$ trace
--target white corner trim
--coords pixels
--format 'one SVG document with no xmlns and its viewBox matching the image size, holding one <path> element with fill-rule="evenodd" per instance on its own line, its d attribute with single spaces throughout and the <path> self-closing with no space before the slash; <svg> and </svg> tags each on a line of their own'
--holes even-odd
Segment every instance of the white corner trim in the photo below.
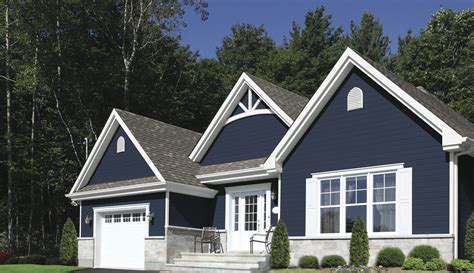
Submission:
<svg viewBox="0 0 474 273">
<path fill-rule="evenodd" d="M 279 172 L 277 171 L 271 171 L 267 170 L 262 166 L 258 167 L 245 169 L 230 171 L 214 173 L 210 174 L 198 175 L 196 177 L 201 183 L 206 184 L 224 184 L 231 183 L 248 181 L 264 179 L 271 178 L 278 178 Z"/>
<path fill-rule="evenodd" d="M 337 176 L 344 176 L 358 174 L 383 172 L 396 170 L 404 168 L 404 163 L 396 163 L 392 164 L 389 164 L 374 166 L 347 169 L 332 171 L 313 173 L 311 174 L 313 179 L 314 178 L 321 178 Z"/>
<path fill-rule="evenodd" d="M 174 182 L 168 181 L 166 183 L 166 190 L 172 192 L 188 195 L 206 198 L 214 198 L 218 191 L 216 190 L 204 187 L 197 186 Z"/>
<path fill-rule="evenodd" d="M 165 227 L 169 225 L 169 208 L 170 196 L 169 191 L 166 191 L 165 202 Z"/>
<path fill-rule="evenodd" d="M 351 70 L 355 67 L 359 69 L 405 106 L 426 123 L 435 130 L 442 135 L 443 148 L 446 150 L 455 148 L 466 140 L 456 132 L 442 120 L 417 101 L 375 68 L 350 48 L 347 48 L 313 96 L 290 128 L 276 147 L 265 163 L 266 168 L 274 168 L 277 164 L 281 164 L 293 148 L 325 106 L 329 100 L 339 87 L 342 82 Z"/>
<path fill-rule="evenodd" d="M 156 182 L 154 183 L 147 183 L 136 185 L 125 186 L 117 187 L 106 189 L 95 190 L 80 192 L 76 192 L 71 194 L 67 194 L 66 197 L 67 197 L 74 201 L 101 199 L 133 195 L 152 193 L 165 191 L 166 187 L 166 182 Z"/>
<path fill-rule="evenodd" d="M 110 143 L 110 142 L 119 126 L 123 128 L 128 137 L 135 146 L 145 161 L 158 179 L 163 182 L 165 181 L 163 177 L 141 146 L 120 117 L 116 110 L 114 109 L 109 117 L 92 150 L 72 188 L 69 194 L 73 194 L 79 189 L 87 183 L 92 176 L 102 157 Z"/>
<path fill-rule="evenodd" d="M 234 108 L 240 106 L 244 106 L 239 104 L 241 99 L 248 88 L 252 89 L 261 100 L 269 107 L 271 112 L 277 115 L 287 126 L 291 126 L 293 124 L 293 120 L 246 74 L 242 72 L 242 74 L 212 120 L 208 127 L 188 157 L 195 162 L 199 162 L 207 151 L 219 133 L 226 123 L 232 113 Z M 259 109 L 250 109 L 256 111 Z"/>
</svg>

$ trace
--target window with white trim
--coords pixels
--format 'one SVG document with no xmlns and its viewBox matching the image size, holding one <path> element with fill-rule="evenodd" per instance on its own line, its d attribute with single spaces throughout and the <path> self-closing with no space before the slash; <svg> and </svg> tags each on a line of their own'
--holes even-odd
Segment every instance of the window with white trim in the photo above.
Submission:
<svg viewBox="0 0 474 273">
<path fill-rule="evenodd" d="M 131 217 L 130 213 L 125 213 L 127 214 L 123 214 L 123 222 L 130 222 L 130 215 Z"/>
<path fill-rule="evenodd" d="M 118 223 L 121 222 L 121 216 L 123 215 L 119 214 L 114 214 L 113 219 L 114 219 L 114 223 Z"/>
<path fill-rule="evenodd" d="M 366 224 L 369 235 L 386 233 L 395 234 L 412 234 L 412 168 L 404 168 L 402 163 L 353 169 L 316 173 L 306 180 L 306 236 L 313 236 L 321 235 L 328 236 L 336 235 L 341 236 L 351 233 L 354 221 L 359 217 L 363 219 Z"/>
<path fill-rule="evenodd" d="M 112 223 L 112 215 L 105 215 L 105 223 Z"/>
<path fill-rule="evenodd" d="M 140 222 L 141 217 L 141 213 L 133 213 L 132 216 L 133 222 Z"/>
<path fill-rule="evenodd" d="M 125 140 L 123 136 L 121 136 L 117 139 L 116 148 L 116 153 L 120 153 L 125 152 Z"/>
</svg>

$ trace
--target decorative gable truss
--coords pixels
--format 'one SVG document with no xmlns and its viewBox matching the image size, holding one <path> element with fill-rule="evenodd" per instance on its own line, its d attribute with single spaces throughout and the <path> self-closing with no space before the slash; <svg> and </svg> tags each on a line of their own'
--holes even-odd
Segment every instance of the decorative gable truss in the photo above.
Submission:
<svg viewBox="0 0 474 273">
<path fill-rule="evenodd" d="M 281 119 L 286 126 L 290 127 L 294 120 L 272 100 L 269 95 L 264 92 L 246 73 L 243 73 L 231 91 L 197 144 L 189 156 L 189 158 L 195 162 L 199 162 L 203 157 L 212 144 L 223 127 L 227 124 L 246 117 L 265 114 L 274 114 Z"/>
</svg>

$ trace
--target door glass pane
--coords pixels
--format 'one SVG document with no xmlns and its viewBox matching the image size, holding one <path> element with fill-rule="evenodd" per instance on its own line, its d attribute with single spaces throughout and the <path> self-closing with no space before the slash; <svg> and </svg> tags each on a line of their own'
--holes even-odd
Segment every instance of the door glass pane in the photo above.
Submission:
<svg viewBox="0 0 474 273">
<path fill-rule="evenodd" d="M 374 232 L 394 232 L 395 230 L 395 204 L 382 204 L 378 205 L 374 205 L 373 216 L 373 224 Z"/>
<path fill-rule="evenodd" d="M 329 208 L 322 208 L 321 211 L 321 233 L 338 233 L 339 231 L 339 207 L 331 207 Z"/>
<path fill-rule="evenodd" d="M 237 231 L 239 230 L 239 197 L 234 197 L 234 230 Z"/>
<path fill-rule="evenodd" d="M 267 197 L 267 194 L 265 193 L 263 197 L 263 202 L 264 204 L 263 209 L 263 213 L 264 215 L 263 220 L 264 230 L 266 230 L 267 226 L 267 199 L 266 201 Z"/>
<path fill-rule="evenodd" d="M 245 196 L 245 230 L 248 231 L 256 231 L 257 229 L 257 208 L 258 204 L 257 199 L 258 201 L 258 195 L 248 195 L 250 196 Z"/>
</svg>

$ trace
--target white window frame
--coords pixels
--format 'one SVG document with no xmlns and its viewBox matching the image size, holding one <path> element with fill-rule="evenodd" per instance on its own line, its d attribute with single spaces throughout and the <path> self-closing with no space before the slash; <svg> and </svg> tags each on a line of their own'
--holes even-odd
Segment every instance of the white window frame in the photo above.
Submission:
<svg viewBox="0 0 474 273">
<path fill-rule="evenodd" d="M 319 196 L 318 205 L 318 219 L 319 223 L 318 226 L 318 230 L 319 234 L 328 235 L 339 234 L 341 229 L 341 218 L 342 210 L 341 212 L 342 199 L 341 194 L 342 196 L 342 180 L 338 177 L 333 177 L 331 178 L 327 178 L 319 179 L 318 182 L 318 198 Z M 321 209 L 325 209 L 326 208 L 339 208 L 339 232 L 335 233 L 322 233 L 321 230 Z M 321 205 L 321 197 L 322 193 L 321 188 L 322 181 L 326 181 L 329 180 L 330 184 L 330 191 L 326 193 L 330 195 L 330 205 Z M 337 205 L 332 205 L 332 194 L 334 193 L 339 193 L 339 204 Z M 335 180 L 339 180 L 339 191 L 332 191 L 332 181 Z"/>
<path fill-rule="evenodd" d="M 365 206 L 367 210 L 366 215 L 367 219 L 367 229 L 369 237 L 379 237 L 401 235 L 398 222 L 400 218 L 399 211 L 399 203 L 402 198 L 405 202 L 408 197 L 411 207 L 411 189 L 409 196 L 405 198 L 399 194 L 399 177 L 400 171 L 409 169 L 410 173 L 412 168 L 404 168 L 404 163 L 392 164 L 358 168 L 316 173 L 312 173 L 312 177 L 307 179 L 307 191 L 309 184 L 313 184 L 313 191 L 315 191 L 317 201 L 312 205 L 308 204 L 309 196 L 305 196 L 307 200 L 306 205 L 306 236 L 316 236 L 319 238 L 349 238 L 351 233 L 345 233 L 346 227 L 346 178 L 365 175 L 367 179 L 366 191 L 367 193 Z M 394 232 L 373 232 L 373 200 L 373 176 L 377 174 L 384 174 L 387 173 L 396 173 L 396 197 L 395 202 L 396 206 L 395 217 L 395 223 L 396 227 Z M 328 207 L 320 205 L 321 181 L 329 179 L 336 179 L 340 178 L 340 220 L 340 229 L 339 233 L 321 233 L 320 212 L 322 207 Z M 408 229 L 404 228 L 403 235 L 411 234 L 411 210 L 407 216 L 410 225 Z M 413 182 L 410 180 L 410 187 Z M 349 206 L 354 205 L 360 204 L 349 204 Z M 315 224 L 315 228 L 310 226 Z M 384 204 L 379 202 L 375 204 Z"/>
</svg>

